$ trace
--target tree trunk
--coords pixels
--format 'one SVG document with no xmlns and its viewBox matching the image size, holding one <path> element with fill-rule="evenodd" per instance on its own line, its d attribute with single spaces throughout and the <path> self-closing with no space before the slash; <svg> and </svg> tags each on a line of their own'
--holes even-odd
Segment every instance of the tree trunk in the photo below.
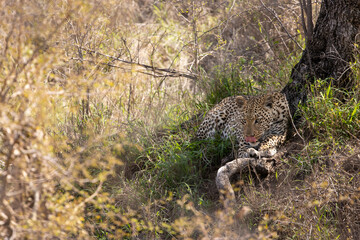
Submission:
<svg viewBox="0 0 360 240">
<path fill-rule="evenodd" d="M 292 71 L 291 76 L 292 81 L 287 84 L 282 91 L 286 95 L 289 105 L 291 114 L 293 117 L 299 102 L 306 103 L 308 84 L 313 82 L 317 78 L 325 79 L 327 78 L 331 79 L 333 85 L 339 88 L 348 89 L 352 86 L 351 71 L 349 67 L 349 63 L 354 60 L 354 43 L 359 42 L 360 24 L 360 0 L 323 0 L 321 6 L 320 12 L 311 39 L 303 52 L 302 57 L 299 62 L 295 65 Z"/>
</svg>

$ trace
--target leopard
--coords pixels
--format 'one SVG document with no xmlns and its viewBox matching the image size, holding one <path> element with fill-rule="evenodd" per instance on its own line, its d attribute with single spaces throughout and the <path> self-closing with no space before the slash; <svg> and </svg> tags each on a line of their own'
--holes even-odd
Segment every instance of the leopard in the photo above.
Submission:
<svg viewBox="0 0 360 240">
<path fill-rule="evenodd" d="M 273 92 L 262 95 L 252 96 L 243 95 L 233 96 L 225 98 L 217 104 L 210 110 L 206 114 L 196 133 L 196 139 L 203 139 L 212 138 L 218 133 L 223 138 L 231 138 L 235 139 L 235 154 L 234 158 L 252 158 L 273 157 L 277 152 L 277 148 L 285 141 L 288 131 L 289 117 L 290 119 L 288 102 L 284 94 L 279 92 Z M 223 166 L 229 160 L 222 161 Z"/>
</svg>

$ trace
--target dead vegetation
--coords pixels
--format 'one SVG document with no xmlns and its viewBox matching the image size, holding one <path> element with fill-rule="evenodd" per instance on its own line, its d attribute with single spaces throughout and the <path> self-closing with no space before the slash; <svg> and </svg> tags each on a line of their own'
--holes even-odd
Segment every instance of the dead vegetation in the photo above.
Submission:
<svg viewBox="0 0 360 240">
<path fill-rule="evenodd" d="M 181 129 L 180 125 L 196 113 L 202 113 L 225 96 L 240 94 L 250 94 L 278 89 L 289 80 L 290 71 L 305 43 L 300 25 L 300 9 L 298 1 L 152 1 L 148 0 L 134 1 L 117 0 L 109 1 L 40 1 L 2 0 L 0 7 L 0 237 L 6 239 L 247 239 L 277 238 L 284 239 L 356 239 L 359 234 L 359 163 L 358 148 L 359 129 L 358 91 L 349 96 L 349 102 L 341 104 L 334 98 L 318 99 L 306 113 L 306 129 L 311 129 L 313 137 L 298 147 L 290 149 L 268 181 L 259 181 L 250 174 L 241 176 L 237 193 L 238 205 L 232 210 L 222 210 L 214 180 L 219 161 L 231 151 L 231 143 L 214 140 L 202 142 L 191 141 L 196 127 Z M 324 105 L 334 109 L 333 115 L 328 116 L 317 108 Z M 358 60 L 352 66 L 358 75 Z M 340 125 L 335 122 L 340 115 L 344 117 Z M 319 119 L 327 119 L 326 125 L 321 125 Z M 314 15 L 319 4 L 314 3 Z"/>
</svg>

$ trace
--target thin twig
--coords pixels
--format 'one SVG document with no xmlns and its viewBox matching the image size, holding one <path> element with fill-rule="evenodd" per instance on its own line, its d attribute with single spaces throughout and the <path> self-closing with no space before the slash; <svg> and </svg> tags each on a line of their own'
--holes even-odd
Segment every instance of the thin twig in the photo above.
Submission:
<svg viewBox="0 0 360 240">
<path fill-rule="evenodd" d="M 292 125 L 294 128 L 297 134 L 301 139 L 303 141 L 304 147 L 306 144 L 305 139 L 303 138 L 297 129 L 296 125 L 295 124 L 291 115 L 291 113 L 288 103 L 287 105 L 287 109 L 289 116 L 290 122 L 291 120 Z"/>
<path fill-rule="evenodd" d="M 271 9 L 264 4 L 262 0 L 260 0 L 260 1 L 264 8 L 270 12 L 277 20 L 281 26 L 284 30 L 294 43 L 296 43 L 296 44 L 299 48 L 299 49 L 303 50 L 303 49 L 300 45 L 287 30 L 280 19 L 279 18 L 275 11 L 272 9 Z"/>
<path fill-rule="evenodd" d="M 97 54 L 123 63 L 134 65 L 135 65 L 151 70 L 155 71 L 166 72 L 172 74 L 172 77 L 185 77 L 190 79 L 197 80 L 197 74 L 191 73 L 186 73 L 173 69 L 168 69 L 160 68 L 144 64 L 134 62 L 125 60 L 123 59 L 99 52 L 88 48 L 76 45 L 74 46 L 78 47 L 82 48 L 81 49 L 91 53 Z"/>
<path fill-rule="evenodd" d="M 80 207 L 84 206 L 84 204 L 92 200 L 97 196 L 99 192 L 102 188 L 103 182 L 100 182 L 100 183 L 96 190 L 92 195 L 87 198 L 74 208 L 74 212 L 76 212 Z"/>
<path fill-rule="evenodd" d="M 307 240 L 310 239 L 312 232 L 312 225 L 311 223 L 309 234 L 308 232 Z"/>
</svg>

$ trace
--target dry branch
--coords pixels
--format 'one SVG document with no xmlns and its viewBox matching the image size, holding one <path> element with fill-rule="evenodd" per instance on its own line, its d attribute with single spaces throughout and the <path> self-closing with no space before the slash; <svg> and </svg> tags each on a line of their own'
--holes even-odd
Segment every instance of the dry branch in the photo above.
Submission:
<svg viewBox="0 0 360 240">
<path fill-rule="evenodd" d="M 299 49 L 303 50 L 303 49 L 299 43 L 294 38 L 289 32 L 282 22 L 279 18 L 276 12 L 272 9 L 266 6 L 262 0 L 260 0 L 261 3 L 263 7 L 273 15 L 279 23 L 291 40 L 296 44 Z"/>
<path fill-rule="evenodd" d="M 235 200 L 235 194 L 230 182 L 230 177 L 236 173 L 240 173 L 248 167 L 250 166 L 257 169 L 261 169 L 261 171 L 267 172 L 271 171 L 273 165 L 272 163 L 276 160 L 277 156 L 281 155 L 280 153 L 271 158 L 263 158 L 259 159 L 251 158 L 238 158 L 234 160 L 229 162 L 220 168 L 217 173 L 216 180 L 216 185 L 218 190 L 222 195 L 221 197 L 224 202 L 224 207 L 231 207 Z"/>
<path fill-rule="evenodd" d="M 91 53 L 99 55 L 127 64 L 139 66 L 152 71 L 156 74 L 152 75 L 155 77 L 183 77 L 188 78 L 193 80 L 197 80 L 198 76 L 197 74 L 191 73 L 187 73 L 179 71 L 174 69 L 168 68 L 160 68 L 140 63 L 137 63 L 132 61 L 128 61 L 123 59 L 99 52 L 98 51 L 87 48 L 78 45 L 74 45 L 77 47 L 89 53 Z M 159 72 L 164 73 L 168 73 L 165 75 L 159 75 L 160 73 Z M 114 67 L 114 65 L 110 65 L 108 66 Z M 141 72 L 139 73 L 143 73 L 145 72 Z"/>
</svg>

